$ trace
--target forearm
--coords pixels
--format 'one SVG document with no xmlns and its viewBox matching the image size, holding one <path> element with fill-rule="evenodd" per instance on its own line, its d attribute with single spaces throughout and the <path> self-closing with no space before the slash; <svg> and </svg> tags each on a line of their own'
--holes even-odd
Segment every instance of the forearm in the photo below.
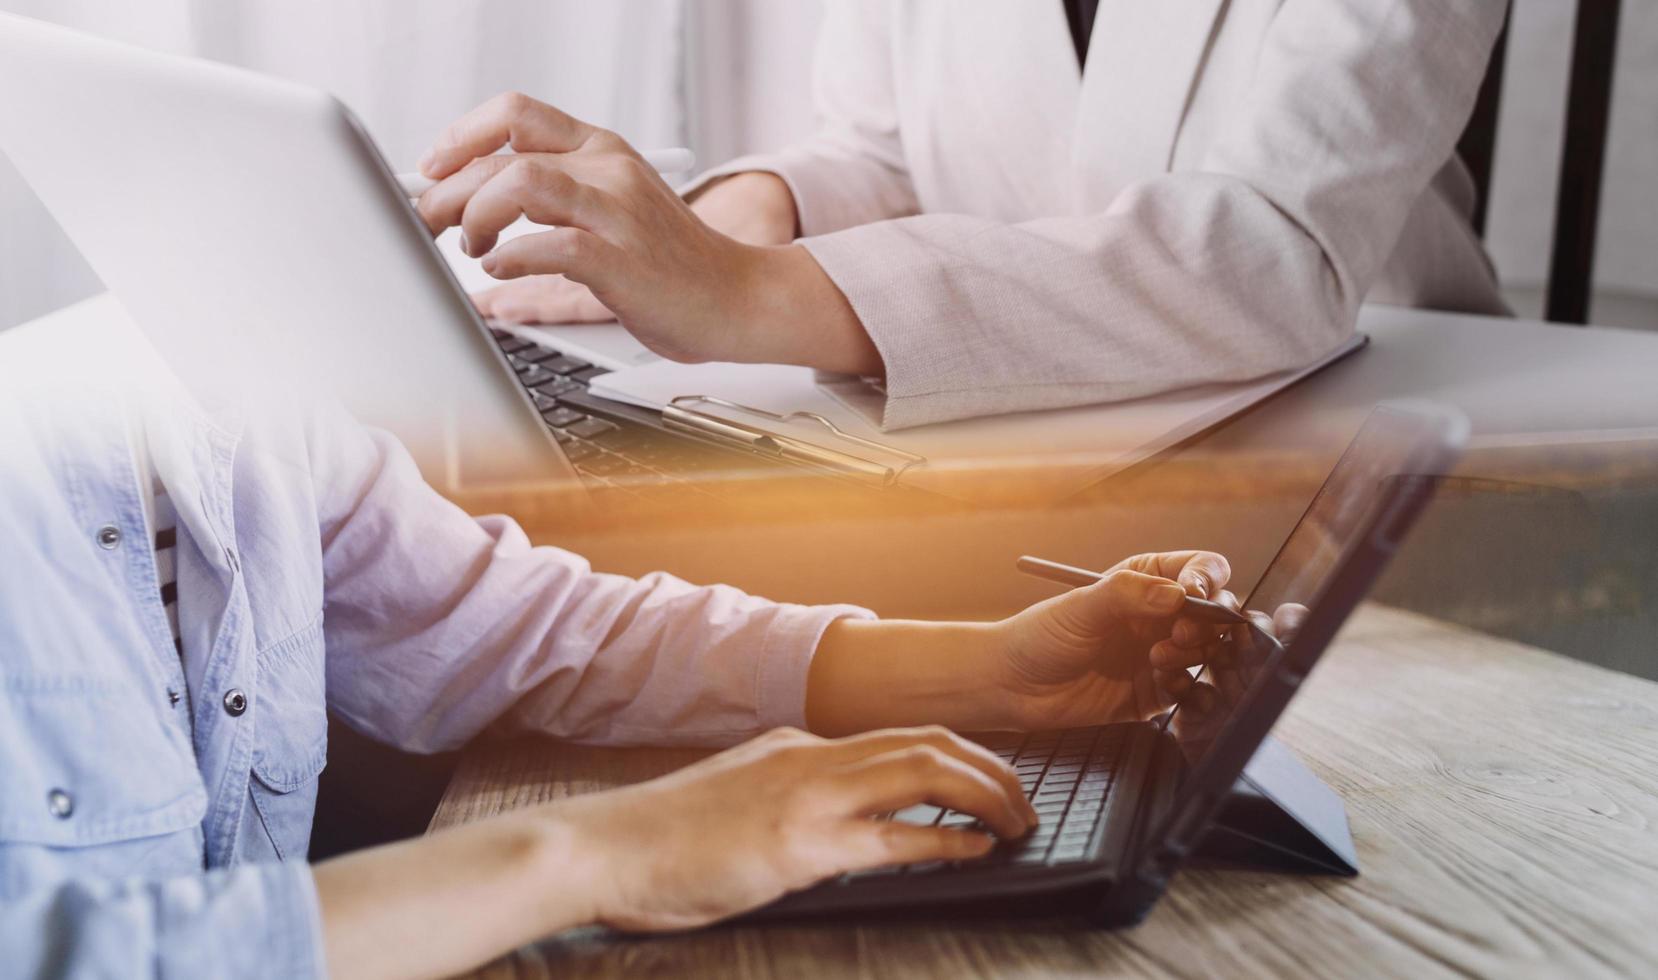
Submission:
<svg viewBox="0 0 1658 980">
<path fill-rule="evenodd" d="M 807 691 L 807 721 L 812 732 L 832 737 L 886 727 L 937 724 L 959 730 L 976 731 L 1023 727 L 1014 698 L 996 683 L 1004 660 L 1004 626 L 996 623 L 943 623 L 894 620 L 838 620 L 825 631 L 809 671 Z"/>
<path fill-rule="evenodd" d="M 342 977 L 392 977 L 447 976 L 480 965 L 532 940 L 594 920 L 598 876 L 593 869 L 592 849 L 580 846 L 578 830 L 558 817 L 556 808 L 535 808 L 422 838 L 359 852 L 319 864 L 314 868 L 330 975 Z"/>
<path fill-rule="evenodd" d="M 717 359 L 741 362 L 791 364 L 844 374 L 881 375 L 885 370 L 882 358 L 848 299 L 803 245 L 794 244 L 770 247 L 743 246 L 731 321 L 739 328 L 730 332 Z"/>
</svg>

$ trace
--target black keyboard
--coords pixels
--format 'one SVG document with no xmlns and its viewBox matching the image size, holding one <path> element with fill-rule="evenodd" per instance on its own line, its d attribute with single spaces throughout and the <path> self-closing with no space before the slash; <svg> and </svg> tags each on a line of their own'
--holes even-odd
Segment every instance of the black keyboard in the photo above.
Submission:
<svg viewBox="0 0 1658 980">
<path fill-rule="evenodd" d="M 1039 826 L 1024 838 L 999 843 L 988 858 L 965 862 L 933 862 L 856 873 L 846 877 L 853 879 L 899 874 L 920 874 L 955 868 L 982 868 L 995 865 L 1042 866 L 1082 861 L 1088 858 L 1127 745 L 1127 732 L 1132 726 L 1114 725 L 1040 733 L 979 736 L 978 740 L 1013 767 L 1039 818 Z M 921 825 L 981 829 L 979 821 L 966 813 L 924 804 L 896 812 L 891 818 Z"/>
<path fill-rule="evenodd" d="M 590 381 L 608 370 L 494 327 L 490 331 L 566 455 L 588 488 L 607 500 L 622 497 L 667 503 L 684 500 L 684 495 L 715 497 L 722 492 L 713 476 L 751 470 L 776 470 L 780 464 L 663 428 L 657 414 L 598 398 L 589 392 Z"/>
</svg>

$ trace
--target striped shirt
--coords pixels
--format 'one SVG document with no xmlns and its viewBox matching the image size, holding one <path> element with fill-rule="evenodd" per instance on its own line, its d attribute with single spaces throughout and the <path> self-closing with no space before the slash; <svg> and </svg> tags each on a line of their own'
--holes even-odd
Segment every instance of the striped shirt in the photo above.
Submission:
<svg viewBox="0 0 1658 980">
<path fill-rule="evenodd" d="M 160 592 L 175 650 L 182 658 L 183 649 L 178 606 L 177 561 L 178 527 L 176 511 L 150 456 L 148 441 L 141 421 L 134 417 L 129 432 L 129 439 L 154 553 L 154 559 Z M 177 692 L 169 692 L 177 702 Z"/>
<path fill-rule="evenodd" d="M 160 593 L 176 651 L 182 656 L 183 648 L 178 609 L 177 562 L 177 514 L 158 476 L 152 483 L 154 504 L 152 524 L 156 571 L 160 585 Z"/>
</svg>

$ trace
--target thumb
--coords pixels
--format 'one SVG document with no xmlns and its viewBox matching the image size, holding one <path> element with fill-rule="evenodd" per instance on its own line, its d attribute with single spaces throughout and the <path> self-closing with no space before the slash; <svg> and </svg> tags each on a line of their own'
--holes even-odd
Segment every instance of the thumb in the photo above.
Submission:
<svg viewBox="0 0 1658 980">
<path fill-rule="evenodd" d="M 1108 574 L 1095 584 L 1074 590 L 1065 596 L 1064 613 L 1080 628 L 1095 630 L 1121 620 L 1172 617 L 1181 609 L 1187 592 L 1180 585 L 1168 579 L 1128 570 L 1117 570 Z"/>
</svg>

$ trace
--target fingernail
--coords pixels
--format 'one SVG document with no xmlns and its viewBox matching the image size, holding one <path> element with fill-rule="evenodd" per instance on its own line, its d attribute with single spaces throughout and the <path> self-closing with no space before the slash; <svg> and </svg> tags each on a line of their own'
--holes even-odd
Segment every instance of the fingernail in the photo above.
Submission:
<svg viewBox="0 0 1658 980">
<path fill-rule="evenodd" d="M 1164 584 L 1155 586 L 1151 589 L 1147 599 L 1148 606 L 1154 610 L 1166 612 L 1174 612 L 1183 605 L 1186 593 L 1176 584 Z"/>
<path fill-rule="evenodd" d="M 496 254 L 492 252 L 482 258 L 481 263 L 481 268 L 487 273 L 494 273 L 497 263 L 497 258 Z"/>
<path fill-rule="evenodd" d="M 419 159 L 416 166 L 421 173 L 429 177 L 434 176 L 429 170 L 435 162 L 436 156 L 434 149 L 427 149 Z"/>
</svg>

